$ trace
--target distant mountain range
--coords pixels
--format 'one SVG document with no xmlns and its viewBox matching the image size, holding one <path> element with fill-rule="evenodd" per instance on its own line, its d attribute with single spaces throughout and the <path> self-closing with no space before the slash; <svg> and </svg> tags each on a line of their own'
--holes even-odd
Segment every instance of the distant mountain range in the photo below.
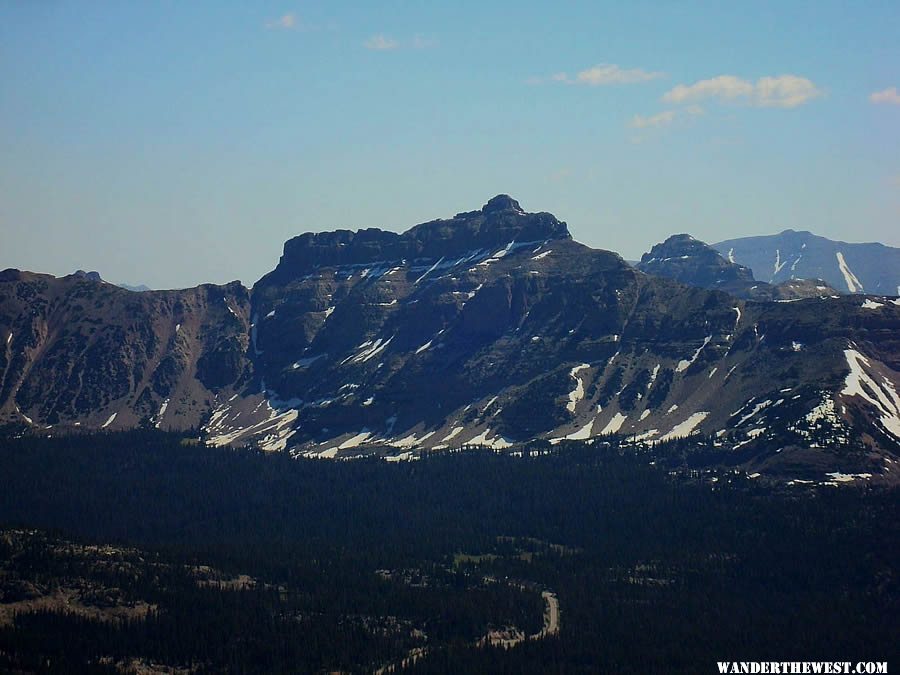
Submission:
<svg viewBox="0 0 900 675">
<path fill-rule="evenodd" d="M 756 283 L 745 270 L 685 235 L 655 247 L 636 270 L 613 252 L 591 249 L 572 240 L 565 223 L 548 213 L 527 213 L 509 196 L 498 195 L 480 209 L 418 225 L 401 234 L 375 229 L 304 234 L 288 241 L 277 267 L 248 290 L 238 283 L 175 291 L 131 292 L 74 275 L 62 279 L 8 269 L 0 275 L 0 418 L 16 429 L 44 433 L 154 425 L 164 429 L 198 429 L 214 444 L 258 443 L 262 448 L 328 458 L 378 454 L 402 460 L 424 449 L 474 444 L 500 450 L 535 440 L 551 444 L 617 433 L 642 444 L 700 433 L 714 434 L 722 453 L 740 449 L 730 461 L 771 469 L 815 465 L 823 471 L 852 466 L 877 480 L 896 481 L 900 473 L 890 468 L 900 457 L 900 301 L 879 296 L 841 296 L 819 281 L 783 286 Z"/>
<path fill-rule="evenodd" d="M 877 243 L 850 243 L 835 241 L 804 231 L 786 230 L 776 235 L 739 238 L 723 241 L 712 246 L 729 260 L 750 268 L 757 280 L 775 284 L 792 279 L 811 278 L 823 279 L 830 285 L 843 292 L 900 295 L 900 249 Z"/>
<path fill-rule="evenodd" d="M 127 290 L 135 292 L 144 292 L 152 290 L 152 289 L 144 284 L 136 285 L 132 285 L 124 283 L 118 283 L 117 285 Z"/>
<path fill-rule="evenodd" d="M 755 280 L 752 272 L 749 268 L 726 259 L 712 247 L 686 234 L 672 235 L 666 241 L 656 245 L 635 264 L 636 268 L 646 273 L 672 279 L 688 285 L 714 290 L 721 290 L 740 298 L 762 301 L 777 301 L 831 296 L 839 292 L 820 279 L 790 279 L 774 284 Z"/>
<path fill-rule="evenodd" d="M 95 271 L 87 272 L 83 270 L 77 270 L 73 276 L 89 281 L 107 283 L 102 278 L 99 272 Z M 123 283 L 114 284 L 129 291 L 142 292 L 153 290 L 147 286 L 142 284 L 136 286 Z"/>
</svg>

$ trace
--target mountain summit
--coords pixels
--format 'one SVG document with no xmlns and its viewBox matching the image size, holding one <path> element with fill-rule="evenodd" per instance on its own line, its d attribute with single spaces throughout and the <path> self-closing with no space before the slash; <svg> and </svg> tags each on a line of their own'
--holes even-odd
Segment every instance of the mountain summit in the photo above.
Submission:
<svg viewBox="0 0 900 675">
<path fill-rule="evenodd" d="M 519 204 L 516 200 L 505 194 L 500 194 L 489 200 L 481 209 L 483 213 L 487 213 L 499 211 L 512 210 L 520 213 L 524 213 Z"/>
<path fill-rule="evenodd" d="M 363 265 L 430 257 L 455 256 L 481 249 L 493 248 L 509 242 L 535 242 L 571 238 L 566 225 L 548 213 L 525 213 L 518 202 L 507 195 L 498 195 L 490 200 L 478 211 L 459 213 L 452 218 L 430 221 L 416 226 L 401 234 L 374 228 L 355 231 L 345 230 L 303 234 L 286 242 L 283 255 L 272 277 L 282 281 L 320 267 L 330 265 Z M 261 283 L 267 283 L 265 276 Z"/>
<path fill-rule="evenodd" d="M 649 252 L 644 254 L 637 266 L 641 271 L 659 276 L 664 276 L 689 285 L 707 288 L 722 288 L 726 290 L 733 286 L 743 289 L 747 284 L 752 285 L 754 280 L 751 270 L 745 267 L 728 261 L 710 246 L 688 234 L 676 234 L 653 246 Z"/>
</svg>

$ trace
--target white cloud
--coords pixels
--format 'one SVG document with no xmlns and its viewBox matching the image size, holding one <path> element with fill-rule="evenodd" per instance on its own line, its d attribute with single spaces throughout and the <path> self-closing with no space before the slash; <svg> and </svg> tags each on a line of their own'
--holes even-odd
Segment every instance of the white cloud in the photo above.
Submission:
<svg viewBox="0 0 900 675">
<path fill-rule="evenodd" d="M 898 92 L 896 87 L 890 87 L 881 91 L 873 92 L 869 97 L 870 102 L 874 104 L 885 104 L 900 105 L 900 92 Z"/>
<path fill-rule="evenodd" d="M 809 79 L 793 75 L 784 75 L 760 78 L 754 83 L 732 75 L 722 75 L 688 85 L 680 84 L 664 94 L 662 101 L 679 104 L 708 99 L 717 99 L 721 101 L 741 101 L 757 107 L 793 108 L 804 104 L 823 94 Z"/>
<path fill-rule="evenodd" d="M 293 30 L 297 25 L 297 19 L 295 15 L 291 13 L 288 13 L 276 19 L 266 23 L 266 28 L 270 29 Z"/>
<path fill-rule="evenodd" d="M 753 86 L 748 82 L 734 76 L 725 75 L 706 80 L 702 80 L 692 85 L 678 85 L 663 95 L 663 100 L 672 103 L 683 103 L 689 101 L 712 97 L 724 99 L 732 99 L 744 96 L 750 96 L 753 92 Z"/>
<path fill-rule="evenodd" d="M 564 72 L 559 72 L 547 77 L 532 77 L 526 81 L 531 84 L 541 84 L 547 82 L 593 86 L 597 86 L 638 83 L 656 79 L 665 76 L 660 72 L 651 72 L 638 68 L 626 69 L 614 64 L 599 64 L 581 71 L 571 78 Z"/>
<path fill-rule="evenodd" d="M 367 39 L 363 44 L 364 47 L 371 50 L 380 51 L 385 51 L 398 49 L 400 46 L 399 42 L 389 37 L 382 34 L 377 34 Z"/>
<path fill-rule="evenodd" d="M 703 108 L 697 105 L 692 105 L 679 110 L 667 110 L 650 116 L 634 115 L 629 123 L 630 127 L 638 129 L 657 128 L 669 126 L 679 117 L 692 116 L 696 116 L 704 114 Z"/>
<path fill-rule="evenodd" d="M 804 104 L 823 94 L 809 79 L 792 75 L 784 75 L 776 77 L 764 77 L 759 79 L 756 84 L 756 95 L 757 105 L 764 107 L 772 107 L 793 108 Z"/>
<path fill-rule="evenodd" d="M 575 83 L 593 86 L 616 84 L 627 84 L 648 81 L 662 77 L 663 73 L 645 71 L 639 68 L 631 69 L 624 69 L 614 64 L 599 64 L 576 74 Z"/>
<path fill-rule="evenodd" d="M 630 127 L 639 129 L 668 126 L 676 119 L 676 111 L 669 110 L 661 112 L 655 115 L 645 117 L 640 115 L 635 115 L 631 120 L 629 124 Z"/>
</svg>

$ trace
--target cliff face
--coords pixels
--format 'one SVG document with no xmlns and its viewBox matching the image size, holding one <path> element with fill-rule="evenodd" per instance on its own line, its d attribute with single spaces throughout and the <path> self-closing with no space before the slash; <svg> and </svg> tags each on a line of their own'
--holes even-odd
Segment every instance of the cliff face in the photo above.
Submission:
<svg viewBox="0 0 900 675">
<path fill-rule="evenodd" d="M 181 429 L 199 426 L 218 392 L 238 386 L 248 373 L 249 292 L 237 282 L 226 286 L 204 285 L 194 289 L 136 293 L 78 274 L 60 278 L 11 270 L 0 273 L 0 364 L 0 416 L 6 422 L 24 422 L 37 428 L 60 424 L 112 428 L 130 427 L 141 423 Z"/>
<path fill-rule="evenodd" d="M 481 210 L 457 214 L 454 218 L 423 223 L 402 234 L 398 234 L 374 228 L 356 231 L 340 230 L 329 232 L 303 234 L 286 242 L 283 255 L 276 269 L 257 284 L 257 288 L 303 276 L 320 267 L 335 267 L 372 264 L 391 261 L 397 262 L 422 258 L 456 257 L 481 249 L 494 249 L 513 241 L 538 241 L 570 238 L 566 225 L 548 213 L 529 214 L 524 212 L 516 201 L 505 195 L 499 195 L 489 201 Z"/>
</svg>

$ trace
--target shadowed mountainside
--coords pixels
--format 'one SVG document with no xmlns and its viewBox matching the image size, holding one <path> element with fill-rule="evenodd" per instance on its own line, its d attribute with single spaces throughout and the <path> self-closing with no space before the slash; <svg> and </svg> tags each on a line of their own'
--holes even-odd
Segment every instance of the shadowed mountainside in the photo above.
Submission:
<svg viewBox="0 0 900 675">
<path fill-rule="evenodd" d="M 848 448 L 867 457 L 895 453 L 900 432 L 900 306 L 893 298 L 825 295 L 800 300 L 804 287 L 780 302 L 757 302 L 643 273 L 612 253 L 573 242 L 564 223 L 547 213 L 526 213 L 512 198 L 500 194 L 480 209 L 419 225 L 402 234 L 373 230 L 304 234 L 287 242 L 279 265 L 248 291 L 239 284 L 137 294 L 77 277 L 54 278 L 7 270 L 0 279 L 0 339 L 8 335 L 0 368 L 3 418 L 37 429 L 114 428 L 146 423 L 179 430 L 202 424 L 206 436 L 216 444 L 256 442 L 264 448 L 322 457 L 343 457 L 382 453 L 403 458 L 418 449 L 475 444 L 500 449 L 528 440 L 588 440 L 612 432 L 648 443 L 696 433 L 717 434 L 726 445 L 786 463 L 816 448 Z M 697 251 L 649 258 L 676 258 L 680 280 L 694 282 L 713 271 L 746 288 L 748 274 L 700 242 L 682 237 L 659 246 Z"/>
</svg>

